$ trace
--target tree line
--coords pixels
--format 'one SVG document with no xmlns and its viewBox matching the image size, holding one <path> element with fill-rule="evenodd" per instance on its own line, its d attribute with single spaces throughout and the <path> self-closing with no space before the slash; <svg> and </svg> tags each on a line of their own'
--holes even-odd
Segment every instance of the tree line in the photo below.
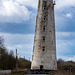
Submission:
<svg viewBox="0 0 75 75">
<path fill-rule="evenodd" d="M 75 74 L 75 62 L 73 61 L 65 61 L 61 59 L 60 58 L 57 62 L 57 66 L 58 70 L 69 71 L 70 72 L 74 72 Z"/>
<path fill-rule="evenodd" d="M 4 45 L 4 40 L 1 36 L 0 38 L 0 70 L 5 70 L 12 69 L 10 70 L 15 69 L 16 69 L 16 63 L 18 63 L 18 68 L 25 69 L 26 68 L 30 68 L 31 66 L 31 62 L 30 61 L 23 58 L 18 58 L 17 61 L 15 55 L 14 57 L 14 52 L 12 51 L 8 52 L 8 51 Z M 62 70 L 67 71 L 75 72 L 75 62 L 71 61 L 65 61 L 61 59 L 60 58 L 57 62 L 57 66 L 58 70 Z"/>
<path fill-rule="evenodd" d="M 28 60 L 23 59 L 25 58 L 18 58 L 17 61 L 15 55 L 14 57 L 14 52 L 12 51 L 8 52 L 8 51 L 4 45 L 4 40 L 0 35 L 0 70 L 5 70 L 12 69 L 10 70 L 15 69 L 16 69 L 16 63 L 18 63 L 18 68 L 30 68 L 31 62 Z"/>
</svg>

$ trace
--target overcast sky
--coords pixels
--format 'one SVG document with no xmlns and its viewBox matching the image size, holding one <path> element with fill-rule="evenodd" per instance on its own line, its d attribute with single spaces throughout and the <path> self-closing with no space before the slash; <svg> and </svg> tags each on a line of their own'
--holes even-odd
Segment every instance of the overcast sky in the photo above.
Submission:
<svg viewBox="0 0 75 75">
<path fill-rule="evenodd" d="M 13 50 L 15 52 L 16 47 L 18 49 L 18 53 L 19 57 L 24 57 L 24 56 L 28 59 L 30 58 L 31 60 L 32 56 L 33 46 L 35 30 L 36 19 L 37 11 L 38 0 L 0 0 L 0 36 L 3 36 L 5 40 L 5 45 L 8 50 L 8 51 Z M 57 59 L 62 58 L 64 60 L 71 60 L 75 61 L 75 0 L 56 0 L 55 13 L 55 18 L 56 34 L 56 45 L 57 55 Z"/>
</svg>

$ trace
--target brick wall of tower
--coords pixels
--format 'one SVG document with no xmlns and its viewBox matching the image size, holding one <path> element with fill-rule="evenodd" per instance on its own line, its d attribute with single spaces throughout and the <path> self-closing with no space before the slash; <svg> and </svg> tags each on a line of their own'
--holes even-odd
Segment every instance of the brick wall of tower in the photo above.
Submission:
<svg viewBox="0 0 75 75">
<path fill-rule="evenodd" d="M 56 46 L 55 33 L 55 29 L 54 14 L 54 9 L 53 0 L 46 0 L 48 1 L 44 0 L 39 0 L 38 10 L 36 24 L 35 34 L 34 41 L 33 53 L 32 58 L 32 62 L 31 69 L 40 69 L 40 65 L 44 66 L 43 67 L 43 69 L 48 70 L 56 70 L 57 69 L 56 54 Z"/>
</svg>

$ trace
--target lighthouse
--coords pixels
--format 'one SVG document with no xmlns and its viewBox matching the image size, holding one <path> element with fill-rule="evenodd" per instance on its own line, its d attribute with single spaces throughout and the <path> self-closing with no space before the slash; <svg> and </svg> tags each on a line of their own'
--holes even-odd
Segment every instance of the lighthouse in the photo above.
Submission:
<svg viewBox="0 0 75 75">
<path fill-rule="evenodd" d="M 41 70 L 39 69 L 48 70 L 57 70 L 57 66 L 56 53 L 56 45 L 55 30 L 55 23 L 54 12 L 54 8 L 55 2 L 52 0 L 38 0 L 38 9 L 37 13 L 36 26 L 35 31 L 34 42 L 33 51 L 32 60 L 31 69 L 34 70 Z"/>
</svg>

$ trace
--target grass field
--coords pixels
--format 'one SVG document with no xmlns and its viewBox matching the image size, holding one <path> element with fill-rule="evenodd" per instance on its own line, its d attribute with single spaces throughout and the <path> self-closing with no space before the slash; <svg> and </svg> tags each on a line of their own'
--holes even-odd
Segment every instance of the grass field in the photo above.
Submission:
<svg viewBox="0 0 75 75">
<path fill-rule="evenodd" d="M 23 73 L 19 74 L 8 74 L 11 75 L 26 75 Z M 45 74 L 48 75 L 50 74 Z"/>
<path fill-rule="evenodd" d="M 47 74 L 47 73 L 45 73 L 46 75 L 75 75 L 75 73 L 74 72 L 69 72 L 69 71 L 53 71 Z M 27 73 L 16 73 L 16 74 L 9 74 L 9 75 L 24 75 L 27 74 Z M 32 74 L 32 73 L 28 73 L 28 74 Z M 42 74 L 40 73 L 40 74 Z M 35 73 L 36 74 L 36 73 Z M 44 74 L 44 73 L 43 74 Z"/>
<path fill-rule="evenodd" d="M 23 74 L 8 74 L 11 75 L 25 75 Z"/>
</svg>

